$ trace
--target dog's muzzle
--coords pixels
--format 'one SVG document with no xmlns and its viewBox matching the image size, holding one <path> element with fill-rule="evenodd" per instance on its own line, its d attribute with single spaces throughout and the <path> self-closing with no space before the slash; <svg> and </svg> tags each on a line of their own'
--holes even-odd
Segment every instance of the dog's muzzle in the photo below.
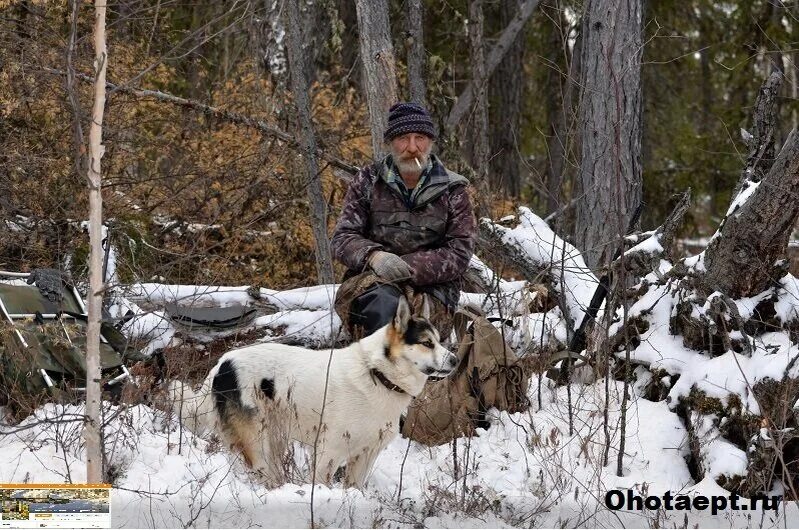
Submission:
<svg viewBox="0 0 799 530">
<path fill-rule="evenodd" d="M 436 381 L 447 377 L 454 372 L 458 365 L 460 360 L 456 355 L 449 353 L 445 359 L 441 368 L 435 368 L 431 367 L 424 370 L 424 372 L 428 377 L 428 379 Z"/>
</svg>

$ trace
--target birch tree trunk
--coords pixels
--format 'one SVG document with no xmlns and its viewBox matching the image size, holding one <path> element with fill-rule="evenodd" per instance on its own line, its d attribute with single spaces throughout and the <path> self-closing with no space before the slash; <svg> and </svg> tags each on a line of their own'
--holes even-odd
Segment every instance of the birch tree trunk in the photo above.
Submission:
<svg viewBox="0 0 799 530">
<path fill-rule="evenodd" d="M 253 48 L 259 70 L 266 76 L 272 79 L 276 86 L 276 90 L 283 89 L 285 84 L 286 57 L 281 37 L 285 30 L 280 13 L 282 6 L 270 0 L 261 0 L 258 4 L 260 9 L 258 11 L 259 15 L 254 17 L 251 25 Z"/>
<path fill-rule="evenodd" d="M 424 73 L 425 58 L 423 32 L 423 8 L 421 0 L 407 0 L 406 19 L 406 35 L 407 57 L 408 79 L 410 100 L 421 105 L 425 106 L 426 87 Z"/>
<path fill-rule="evenodd" d="M 387 111 L 398 99 L 396 68 L 389 23 L 389 8 L 387 0 L 356 0 L 356 5 L 361 57 L 363 67 L 362 86 L 366 95 L 372 141 L 373 152 L 375 159 L 381 158 L 384 153 L 383 146 L 383 134 L 387 125 Z"/>
<path fill-rule="evenodd" d="M 589 0 L 585 13 L 581 73 L 582 96 L 580 106 L 582 149 L 579 177 L 583 188 L 583 197 L 577 207 L 576 241 L 590 267 L 595 268 L 611 257 L 619 236 L 617 218 L 628 219 L 641 200 L 642 182 L 641 150 L 642 132 L 642 90 L 641 85 L 642 23 L 641 0 Z"/>
<path fill-rule="evenodd" d="M 102 465 L 101 399 L 100 334 L 103 291 L 102 266 L 103 253 L 102 246 L 102 194 L 101 159 L 104 153 L 102 142 L 102 125 L 106 95 L 106 79 L 107 55 L 105 31 L 106 27 L 106 0 L 95 0 L 95 18 L 94 35 L 95 57 L 95 78 L 94 99 L 89 136 L 89 163 L 88 176 L 89 198 L 89 234 L 90 242 L 87 340 L 86 385 L 86 417 L 84 425 L 84 436 L 86 447 L 87 469 L 87 483 L 101 483 L 103 474 Z"/>
<path fill-rule="evenodd" d="M 291 84 L 297 111 L 297 116 L 300 128 L 299 135 L 300 144 L 307 171 L 308 184 L 307 189 L 308 199 L 311 207 L 312 227 L 315 241 L 316 263 L 318 282 L 325 284 L 334 284 L 334 278 L 329 241 L 327 234 L 327 208 L 316 158 L 316 143 L 311 116 L 311 108 L 309 100 L 309 87 L 305 75 L 306 71 L 305 58 L 303 51 L 302 22 L 300 16 L 299 0 L 286 0 L 285 10 L 287 33 L 287 44 Z"/>
</svg>

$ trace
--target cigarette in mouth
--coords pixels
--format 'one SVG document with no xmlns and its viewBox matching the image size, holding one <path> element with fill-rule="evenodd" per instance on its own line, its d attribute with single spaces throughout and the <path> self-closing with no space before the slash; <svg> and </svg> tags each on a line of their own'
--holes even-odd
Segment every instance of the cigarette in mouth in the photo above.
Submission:
<svg viewBox="0 0 799 530">
<path fill-rule="evenodd" d="M 414 158 L 415 161 L 419 169 L 422 169 L 422 167 L 420 162 L 418 158 Z"/>
</svg>

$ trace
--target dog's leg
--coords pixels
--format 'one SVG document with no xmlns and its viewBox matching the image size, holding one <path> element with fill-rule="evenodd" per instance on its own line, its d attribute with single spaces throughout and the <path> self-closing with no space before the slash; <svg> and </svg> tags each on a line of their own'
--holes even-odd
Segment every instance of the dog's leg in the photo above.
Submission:
<svg viewBox="0 0 799 530">
<path fill-rule="evenodd" d="M 247 466 L 262 476 L 267 486 L 276 487 L 285 482 L 282 470 L 282 455 L 275 454 L 280 451 L 280 447 L 273 447 L 272 443 L 273 437 L 266 432 L 263 423 L 251 417 L 234 414 L 228 418 L 226 424 L 228 441 L 233 449 L 240 451 Z"/>
<path fill-rule="evenodd" d="M 321 484 L 331 485 L 334 473 L 342 459 L 336 457 L 337 452 L 327 451 L 321 448 L 317 451 L 316 460 L 316 465 L 313 473 L 314 477 L 314 483 Z M 311 448 L 311 457 L 313 460 L 313 448 Z"/>
<path fill-rule="evenodd" d="M 384 426 L 384 428 L 379 430 L 376 437 L 372 442 L 363 446 L 359 452 L 351 454 L 347 462 L 345 480 L 345 486 L 362 489 L 373 467 L 377 457 L 398 434 L 398 428 L 392 421 Z"/>
<path fill-rule="evenodd" d="M 382 449 L 382 447 L 378 448 L 366 448 L 358 454 L 352 456 L 347 462 L 344 483 L 345 487 L 353 487 L 362 489 L 375 462 L 378 455 Z"/>
</svg>

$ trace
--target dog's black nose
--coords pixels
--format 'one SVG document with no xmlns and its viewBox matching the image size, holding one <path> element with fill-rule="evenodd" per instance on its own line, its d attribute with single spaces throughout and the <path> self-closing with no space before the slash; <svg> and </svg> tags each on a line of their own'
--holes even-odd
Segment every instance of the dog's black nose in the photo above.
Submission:
<svg viewBox="0 0 799 530">
<path fill-rule="evenodd" d="M 458 364 L 459 360 L 456 356 L 452 355 L 448 357 L 448 364 L 450 369 L 454 369 Z"/>
</svg>

